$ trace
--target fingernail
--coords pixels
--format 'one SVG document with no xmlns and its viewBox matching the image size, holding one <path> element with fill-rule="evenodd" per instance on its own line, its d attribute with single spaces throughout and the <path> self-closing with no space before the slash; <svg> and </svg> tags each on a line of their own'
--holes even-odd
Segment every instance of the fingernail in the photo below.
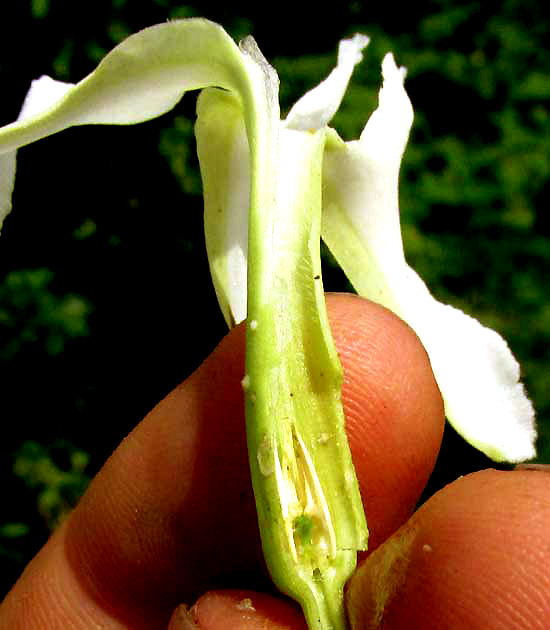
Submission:
<svg viewBox="0 0 550 630">
<path fill-rule="evenodd" d="M 415 528 L 408 528 L 395 534 L 371 554 L 359 567 L 349 582 L 346 591 L 346 604 L 349 620 L 352 630 L 373 630 L 382 628 L 389 608 L 403 586 L 406 579 L 416 533 Z"/>
<path fill-rule="evenodd" d="M 195 621 L 194 616 L 190 610 L 183 604 L 176 608 L 170 620 L 167 630 L 198 630 L 199 627 Z"/>
</svg>

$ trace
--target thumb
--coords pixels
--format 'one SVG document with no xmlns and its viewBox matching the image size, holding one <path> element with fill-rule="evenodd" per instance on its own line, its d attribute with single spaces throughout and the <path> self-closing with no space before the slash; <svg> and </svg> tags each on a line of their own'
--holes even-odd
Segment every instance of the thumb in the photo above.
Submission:
<svg viewBox="0 0 550 630">
<path fill-rule="evenodd" d="M 359 568 L 348 585 L 347 602 L 352 630 L 421 628 L 427 630 L 451 628 L 455 630 L 522 630 L 550 628 L 550 579 L 547 572 L 550 559 L 550 475 L 545 472 L 522 471 L 504 472 L 486 470 L 459 479 L 436 494 L 423 505 L 409 521 L 375 551 Z"/>
</svg>

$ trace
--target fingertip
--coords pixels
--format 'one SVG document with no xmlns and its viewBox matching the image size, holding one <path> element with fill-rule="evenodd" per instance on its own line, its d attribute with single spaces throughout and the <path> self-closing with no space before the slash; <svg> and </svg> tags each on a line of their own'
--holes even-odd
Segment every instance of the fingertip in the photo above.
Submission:
<svg viewBox="0 0 550 630">
<path fill-rule="evenodd" d="M 458 630 L 476 628 L 507 630 L 545 628 L 550 615 L 550 580 L 547 569 L 550 557 L 550 475 L 538 472 L 503 472 L 487 470 L 457 480 L 432 497 L 409 521 L 362 564 L 348 585 L 346 600 L 353 629 L 394 629 L 415 627 L 432 630 L 448 627 Z"/>
<path fill-rule="evenodd" d="M 434 467 L 442 438 L 445 419 L 442 399 L 431 369 L 429 359 L 420 341 L 412 329 L 390 311 L 381 306 L 353 295 L 329 295 L 327 301 L 332 329 L 343 366 L 345 378 L 342 395 L 351 450 L 359 480 L 370 530 L 369 549 L 373 550 L 402 524 L 411 514 Z"/>
<path fill-rule="evenodd" d="M 172 615 L 167 630 L 197 630 L 199 626 L 197 624 L 192 611 L 184 604 L 180 604 L 176 609 Z"/>
<path fill-rule="evenodd" d="M 294 603 L 267 594 L 238 590 L 211 591 L 202 596 L 192 608 L 193 620 L 197 628 L 204 630 L 240 630 L 244 627 L 248 630 L 306 630 L 307 626 L 300 611 Z M 183 626 L 172 630 L 187 630 Z"/>
</svg>

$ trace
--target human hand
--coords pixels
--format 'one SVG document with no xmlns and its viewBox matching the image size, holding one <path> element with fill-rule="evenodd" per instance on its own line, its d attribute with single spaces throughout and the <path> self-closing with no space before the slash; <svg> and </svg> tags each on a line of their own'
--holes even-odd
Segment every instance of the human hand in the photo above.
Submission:
<svg viewBox="0 0 550 630">
<path fill-rule="evenodd" d="M 244 327 L 233 330 L 195 373 L 161 402 L 122 443 L 89 487 L 78 506 L 31 563 L 0 608 L 0 630 L 109 629 L 158 629 L 305 629 L 304 622 L 297 607 L 272 591 L 261 554 L 248 468 L 241 383 L 244 372 Z M 550 478 L 545 473 L 484 471 L 460 479 L 435 495 L 410 518 L 435 462 L 444 427 L 442 402 L 424 350 L 411 330 L 387 310 L 355 297 L 338 295 L 327 298 L 332 329 L 345 371 L 343 399 L 351 448 L 365 504 L 370 531 L 369 554 L 347 586 L 347 604 L 353 628 L 490 629 L 550 628 Z M 191 612 L 177 604 L 197 601 Z M 234 586 L 241 590 L 219 590 Z"/>
</svg>

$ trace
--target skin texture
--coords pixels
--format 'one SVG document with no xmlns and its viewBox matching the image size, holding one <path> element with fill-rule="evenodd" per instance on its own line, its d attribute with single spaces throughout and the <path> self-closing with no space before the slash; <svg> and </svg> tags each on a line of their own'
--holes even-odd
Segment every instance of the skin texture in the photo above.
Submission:
<svg viewBox="0 0 550 630">
<path fill-rule="evenodd" d="M 240 380 L 244 373 L 244 328 L 233 329 L 198 370 L 163 400 L 121 444 L 90 486 L 78 506 L 31 563 L 0 608 L 0 630 L 123 629 L 300 629 L 306 628 L 298 608 L 271 590 L 261 555 L 248 470 Z M 369 554 L 348 586 L 347 601 L 353 628 L 481 628 L 485 629 L 550 628 L 550 592 L 546 570 L 550 557 L 550 481 L 546 473 L 529 471 L 504 473 L 487 471 L 456 481 L 429 500 L 411 519 L 412 511 L 434 465 L 443 433 L 443 406 L 426 354 L 413 332 L 387 310 L 354 296 L 329 296 L 329 316 L 345 372 L 343 398 L 349 437 L 371 533 Z"/>
<path fill-rule="evenodd" d="M 348 587 L 348 604 L 353 628 L 410 628 L 407 619 L 416 619 L 415 626 L 424 630 L 447 628 L 511 628 L 521 630 L 541 630 L 550 627 L 550 576 L 547 569 L 550 556 L 550 481 L 546 472 L 485 470 L 457 480 L 435 495 L 388 541 L 372 554 L 356 573 Z"/>
</svg>

